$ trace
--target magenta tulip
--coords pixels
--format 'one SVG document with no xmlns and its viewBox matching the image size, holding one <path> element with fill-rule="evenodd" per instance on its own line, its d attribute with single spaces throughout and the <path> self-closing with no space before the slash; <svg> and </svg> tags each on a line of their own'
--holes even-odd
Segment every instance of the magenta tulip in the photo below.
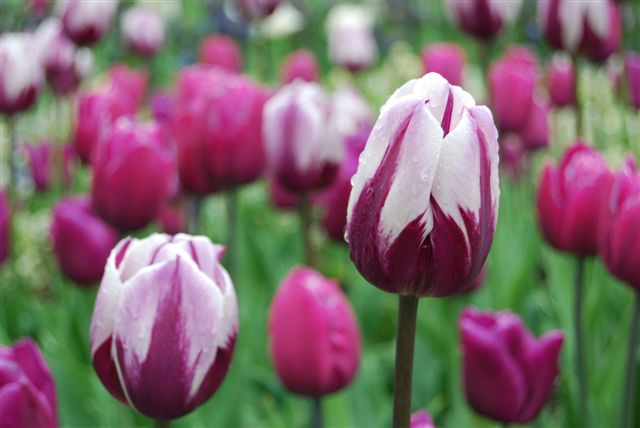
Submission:
<svg viewBox="0 0 640 428">
<path fill-rule="evenodd" d="M 336 282 L 328 279 L 310 268 L 296 268 L 291 271 L 280 285 L 272 303 L 269 314 L 269 344 L 271 357 L 279 377 L 287 389 L 298 394 L 317 397 L 339 391 L 351 383 L 357 373 L 361 352 L 361 341 L 357 320 L 349 303 Z"/>
<path fill-rule="evenodd" d="M 94 214 L 91 210 L 88 198 L 80 197 L 71 197 L 59 201 L 54 208 L 50 231 L 55 255 L 61 270 L 68 278 L 80 285 L 93 285 L 101 279 L 108 256 L 119 240 L 118 232 Z"/>
<path fill-rule="evenodd" d="M 539 23 L 544 35 L 549 43 L 557 49 L 564 50 L 571 53 L 582 53 L 595 61 L 604 61 L 617 50 L 621 40 L 621 20 L 619 8 L 612 0 L 575 1 L 571 0 L 538 0 Z"/>
<path fill-rule="evenodd" d="M 533 151 L 546 148 L 549 143 L 549 108 L 546 101 L 538 97 L 534 97 L 526 122 L 521 134 L 524 145 L 528 151 Z"/>
<path fill-rule="evenodd" d="M 537 207 L 538 221 L 543 234 L 548 243 L 558 250 L 573 253 L 580 256 L 591 256 L 597 253 L 598 230 L 600 219 L 601 206 L 606 199 L 613 176 L 602 156 L 594 149 L 580 142 L 567 149 L 558 167 L 546 164 L 542 172 L 537 192 Z"/>
<path fill-rule="evenodd" d="M 121 119 L 115 125 L 111 133 L 98 148 L 93 163 L 93 172 L 91 194 L 92 209 L 105 220 L 120 230 L 129 231 L 141 229 L 155 219 L 167 201 L 171 187 L 174 183 L 173 152 L 167 132 L 159 125 L 155 123 L 142 124 L 128 119 Z"/>
<path fill-rule="evenodd" d="M 410 81 L 398 89 L 384 105 L 361 157 L 360 164 L 352 180 L 353 185 L 348 208 L 347 230 L 351 258 L 362 275 L 372 284 L 386 291 L 403 295 L 426 296 L 445 296 L 462 292 L 469 286 L 480 271 L 492 243 L 497 219 L 499 190 L 497 133 L 490 110 L 483 106 L 476 106 L 473 98 L 459 87 L 451 85 L 437 73 L 430 73 L 419 79 Z"/>
<path fill-rule="evenodd" d="M 189 413 L 209 399 L 221 384 L 230 365 L 238 329 L 238 312 L 234 287 L 229 276 L 220 263 L 224 247 L 212 244 L 208 238 L 201 236 L 154 234 L 142 240 L 127 237 L 114 248 L 107 262 L 94 309 L 90 332 L 92 361 L 99 378 L 113 396 L 146 416 L 163 420 L 174 419 Z"/>
<path fill-rule="evenodd" d="M 121 18 L 121 34 L 126 45 L 134 52 L 142 56 L 153 56 L 163 46 L 165 39 L 165 24 L 163 19 L 157 11 L 150 7 L 141 4 L 131 7 L 124 12 Z"/>
<path fill-rule="evenodd" d="M 101 39 L 110 26 L 115 15 L 118 7 L 119 0 L 105 0 L 97 1 L 75 0 L 64 0 L 57 3 L 57 11 L 62 18 L 63 27 L 66 34 L 72 41 L 78 45 L 92 45 Z"/>
<path fill-rule="evenodd" d="M 352 72 L 360 71 L 371 66 L 377 58 L 378 50 L 373 31 L 374 19 L 372 11 L 366 5 L 350 4 L 337 4 L 331 8 L 327 16 L 326 25 L 329 52 L 329 57 L 333 63 Z"/>
<path fill-rule="evenodd" d="M 283 84 L 287 84 L 299 79 L 309 82 L 317 82 L 319 74 L 317 61 L 315 56 L 312 52 L 305 49 L 301 49 L 292 53 L 284 59 L 280 72 L 280 79 Z"/>
<path fill-rule="evenodd" d="M 0 266 L 8 259 L 10 251 L 11 241 L 11 215 L 9 199 L 7 194 L 4 190 L 0 190 Z"/>
<path fill-rule="evenodd" d="M 110 84 L 109 90 L 118 93 L 119 97 L 123 103 L 129 101 L 128 111 L 134 112 L 141 106 L 144 99 L 147 88 L 149 77 L 147 72 L 134 69 L 122 64 L 118 64 L 110 68 L 108 72 Z"/>
<path fill-rule="evenodd" d="M 251 19 L 259 19 L 264 18 L 272 14 L 280 4 L 282 0 L 235 0 L 235 5 L 241 13 L 244 16 Z"/>
<path fill-rule="evenodd" d="M 158 218 L 162 231 L 167 234 L 172 235 L 187 231 L 187 215 L 184 204 L 178 199 L 177 199 L 166 204 L 161 210 Z"/>
<path fill-rule="evenodd" d="M 493 313 L 480 311 L 474 308 L 465 308 L 460 319 L 460 328 L 463 359 L 463 375 L 465 395 L 470 406 L 477 412 L 489 418 L 505 423 L 526 423 L 536 418 L 549 398 L 558 372 L 558 360 L 564 337 L 560 331 L 549 332 L 539 339 L 535 338 L 516 315 L 508 311 Z"/>
<path fill-rule="evenodd" d="M 1 33 L 0 38 L 0 75 L 0 114 L 11 115 L 28 109 L 35 101 L 42 82 L 43 72 L 32 36 L 25 33 Z"/>
<path fill-rule="evenodd" d="M 500 137 L 500 167 L 502 168 L 516 180 L 520 179 L 524 169 L 524 164 L 526 153 L 526 148 L 522 139 L 519 135 L 510 133 Z"/>
<path fill-rule="evenodd" d="M 440 74 L 453 85 L 461 86 L 466 59 L 463 49 L 458 45 L 454 43 L 438 43 L 427 46 L 423 49 L 421 55 L 424 73 L 435 72 Z"/>
<path fill-rule="evenodd" d="M 548 64 L 547 75 L 547 82 L 550 99 L 555 107 L 564 107 L 574 105 L 576 101 L 576 81 L 575 73 L 570 58 L 555 55 Z"/>
<path fill-rule="evenodd" d="M 229 37 L 222 35 L 211 35 L 201 43 L 199 53 L 199 63 L 216 67 L 233 74 L 241 74 L 243 66 L 242 58 L 237 45 L 234 40 Z"/>
<path fill-rule="evenodd" d="M 9 346 L 0 346 L 0 420 L 3 428 L 25 428 L 30 427 L 53 428 L 58 426 L 56 393 L 53 377 L 36 343 L 29 339 L 22 339 Z"/>
<path fill-rule="evenodd" d="M 429 413 L 423 410 L 412 413 L 410 423 L 410 428 L 436 428 L 431 416 Z"/>
<path fill-rule="evenodd" d="M 626 57 L 626 71 L 628 78 L 629 104 L 637 110 L 640 110 L 640 54 L 633 52 L 629 52 Z"/>
<path fill-rule="evenodd" d="M 149 103 L 153 119 L 160 123 L 170 123 L 171 118 L 173 113 L 173 109 L 175 105 L 175 98 L 171 93 L 159 90 L 152 95 Z"/>
<path fill-rule="evenodd" d="M 284 210 L 293 210 L 299 207 L 300 203 L 300 199 L 298 195 L 289 191 L 282 186 L 276 179 L 269 177 L 268 182 L 270 198 L 272 203 L 277 209 Z"/>
<path fill-rule="evenodd" d="M 25 145 L 26 154 L 30 168 L 32 179 L 36 190 L 42 192 L 48 190 L 51 178 L 51 167 L 53 151 L 53 145 L 49 142 L 44 142 L 36 145 L 32 144 Z"/>
<path fill-rule="evenodd" d="M 444 0 L 445 10 L 453 22 L 464 31 L 469 34 L 480 39 L 492 39 L 501 31 L 503 27 L 515 21 L 518 17 L 522 1 L 520 0 L 503 1 L 499 0 L 468 0 L 464 1 L 454 0 Z"/>
</svg>

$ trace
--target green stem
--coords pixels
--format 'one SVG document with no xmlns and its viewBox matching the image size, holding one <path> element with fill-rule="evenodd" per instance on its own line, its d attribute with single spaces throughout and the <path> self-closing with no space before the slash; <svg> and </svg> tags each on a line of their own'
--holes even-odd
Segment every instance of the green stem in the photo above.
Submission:
<svg viewBox="0 0 640 428">
<path fill-rule="evenodd" d="M 188 228 L 191 235 L 196 235 L 201 233 L 201 214 L 202 200 L 200 196 L 195 195 L 190 198 L 188 207 L 189 221 Z"/>
<path fill-rule="evenodd" d="M 412 379 L 413 360 L 415 336 L 417 311 L 419 301 L 417 297 L 412 295 L 404 296 L 400 294 L 397 326 L 396 349 L 395 374 L 394 381 L 393 428 L 408 428 L 410 424 L 411 409 Z"/>
<path fill-rule="evenodd" d="M 629 339 L 628 348 L 628 353 L 626 366 L 624 392 L 620 418 L 620 427 L 623 428 L 634 426 L 634 415 L 633 413 L 635 400 L 636 376 L 637 354 L 640 326 L 640 291 L 636 291 Z"/>
<path fill-rule="evenodd" d="M 316 267 L 316 255 L 312 240 L 312 225 L 313 221 L 310 202 L 308 194 L 302 194 L 299 203 L 299 211 L 298 209 L 301 224 L 303 240 L 304 256 L 305 264 L 310 267 Z"/>
<path fill-rule="evenodd" d="M 491 48 L 491 41 L 479 41 L 479 61 L 482 73 L 482 78 L 485 83 L 487 90 L 488 95 L 488 85 L 489 80 L 488 76 L 489 72 L 491 55 L 490 56 Z M 487 100 L 491 97 L 487 96 Z"/>
<path fill-rule="evenodd" d="M 154 421 L 154 427 L 157 428 L 169 428 L 170 426 L 170 421 L 168 420 L 163 420 L 157 419 L 155 420 Z"/>
<path fill-rule="evenodd" d="M 322 428 L 324 424 L 323 423 L 322 401 L 322 397 L 318 396 L 316 397 L 312 397 L 311 410 L 311 417 L 310 424 L 311 428 Z"/>
<path fill-rule="evenodd" d="M 227 213 L 227 267 L 231 276 L 235 273 L 237 248 L 237 233 L 238 201 L 238 197 L 236 189 L 232 187 L 230 187 L 225 190 L 225 202 Z"/>
<path fill-rule="evenodd" d="M 582 418 L 582 426 L 588 426 L 588 409 L 586 400 L 587 396 L 587 374 L 586 367 L 582 318 L 582 314 L 584 299 L 584 269 L 585 261 L 584 257 L 578 257 L 576 266 L 575 287 L 574 327 L 575 331 L 576 351 L 576 364 L 578 379 L 578 393 L 580 418 Z"/>
<path fill-rule="evenodd" d="M 572 55 L 572 63 L 574 72 L 575 80 L 575 107 L 574 105 L 576 124 L 576 134 L 575 136 L 577 140 L 582 137 L 583 120 L 583 116 L 579 87 L 579 63 L 577 55 Z"/>
</svg>

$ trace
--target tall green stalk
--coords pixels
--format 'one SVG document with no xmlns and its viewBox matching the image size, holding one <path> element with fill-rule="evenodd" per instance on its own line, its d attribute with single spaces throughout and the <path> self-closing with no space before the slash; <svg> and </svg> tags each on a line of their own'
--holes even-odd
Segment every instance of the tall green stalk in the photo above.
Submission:
<svg viewBox="0 0 640 428">
<path fill-rule="evenodd" d="M 584 257 L 578 257 L 576 266 L 575 285 L 574 327 L 576 348 L 576 365 L 578 380 L 578 388 L 579 410 L 582 421 L 582 427 L 588 426 L 589 419 L 587 401 L 587 375 L 584 344 L 584 337 L 582 319 L 582 314 L 584 303 L 584 269 L 585 261 Z"/>
<path fill-rule="evenodd" d="M 635 408 L 634 403 L 637 404 L 635 397 L 635 390 L 637 387 L 636 376 L 637 352 L 640 329 L 640 291 L 635 291 L 634 307 L 630 329 L 630 333 L 628 345 L 628 351 L 625 375 L 624 393 L 622 399 L 622 404 L 620 416 L 620 428 L 634 427 L 634 416 L 633 412 Z"/>
<path fill-rule="evenodd" d="M 419 301 L 418 297 L 411 295 L 404 296 L 400 294 L 397 326 L 396 345 L 395 375 L 394 380 L 393 413 L 393 428 L 409 428 L 410 424 L 411 410 L 412 382 L 413 357 L 414 353 L 416 322 L 418 305 Z"/>
</svg>

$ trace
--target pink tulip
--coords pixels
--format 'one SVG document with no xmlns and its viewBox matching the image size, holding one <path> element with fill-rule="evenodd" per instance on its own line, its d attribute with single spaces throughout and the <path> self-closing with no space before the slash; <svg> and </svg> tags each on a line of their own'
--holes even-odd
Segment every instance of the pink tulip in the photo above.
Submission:
<svg viewBox="0 0 640 428">
<path fill-rule="evenodd" d="M 217 67 L 227 72 L 234 74 L 241 74 L 243 66 L 242 58 L 237 45 L 234 40 L 229 37 L 222 35 L 211 35 L 201 42 L 199 53 L 199 63 Z"/>
<path fill-rule="evenodd" d="M 88 198 L 82 197 L 70 197 L 62 200 L 56 204 L 53 213 L 53 218 L 50 231 L 55 255 L 61 270 L 66 276 L 79 285 L 91 286 L 101 279 L 108 256 L 119 240 L 118 232 L 94 214 L 91 210 Z"/>
<path fill-rule="evenodd" d="M 66 34 L 71 40 L 78 45 L 92 45 L 101 39 L 110 26 L 115 15 L 118 7 L 119 0 L 105 0 L 97 1 L 75 0 L 64 0 L 58 2 L 56 6 L 58 14 L 62 17 L 63 28 Z"/>
<path fill-rule="evenodd" d="M 436 427 L 429 413 L 423 410 L 412 413 L 410 423 L 410 428 L 436 428 Z"/>
<path fill-rule="evenodd" d="M 271 201 L 275 207 L 281 210 L 292 210 L 298 208 L 300 203 L 300 199 L 297 194 L 291 192 L 284 188 L 276 179 L 269 177 L 268 180 L 269 189 Z"/>
<path fill-rule="evenodd" d="M 241 14 L 250 19 L 260 19 L 268 16 L 272 14 L 280 4 L 282 0 L 235 0 L 235 4 Z"/>
<path fill-rule="evenodd" d="M 453 85 L 462 86 L 463 71 L 465 66 L 466 60 L 464 52 L 460 46 L 454 43 L 438 43 L 427 46 L 423 49 L 421 55 L 424 73 L 435 72 L 440 74 Z"/>
<path fill-rule="evenodd" d="M 91 194 L 91 204 L 94 211 L 105 220 L 120 230 L 129 231 L 141 229 L 155 219 L 166 202 L 174 180 L 173 153 L 167 133 L 161 126 L 155 123 L 142 124 L 128 119 L 121 119 L 115 125 L 111 133 L 98 148 L 93 163 L 93 172 Z"/>
<path fill-rule="evenodd" d="M 135 112 L 141 106 L 145 96 L 149 77 L 147 72 L 134 69 L 122 64 L 118 64 L 111 67 L 108 72 L 110 83 L 109 90 L 117 92 L 122 100 L 128 99 L 131 104 L 128 110 Z"/>
<path fill-rule="evenodd" d="M 229 275 L 220 263 L 224 247 L 212 244 L 208 238 L 201 236 L 154 234 L 144 239 L 124 238 L 112 251 L 107 262 L 94 309 L 90 333 L 92 362 L 98 376 L 111 395 L 148 417 L 164 420 L 178 418 L 192 411 L 210 398 L 222 383 L 231 362 L 238 329 L 238 312 L 234 287 Z"/>
<path fill-rule="evenodd" d="M 512 133 L 501 136 L 500 141 L 500 167 L 503 169 L 516 180 L 520 179 L 523 172 L 526 153 L 526 148 L 521 136 Z"/>
<path fill-rule="evenodd" d="M 43 72 L 37 53 L 36 46 L 31 35 L 24 33 L 1 33 L 0 38 L 0 75 L 0 114 L 11 115 L 28 109 L 35 101 L 42 82 Z"/>
<path fill-rule="evenodd" d="M 546 148 L 549 143 L 549 108 L 546 101 L 541 99 L 538 97 L 534 97 L 533 102 L 530 108 L 527 120 L 522 132 L 522 139 L 525 146 L 528 151 L 533 151 Z"/>
<path fill-rule="evenodd" d="M 7 193 L 3 190 L 0 190 L 0 266 L 7 260 L 10 254 L 11 240 L 11 213 L 10 205 Z"/>
<path fill-rule="evenodd" d="M 508 311 L 499 312 L 495 314 L 480 311 L 474 308 L 466 308 L 460 318 L 460 328 L 463 359 L 463 375 L 465 395 L 470 406 L 477 412 L 489 418 L 505 423 L 526 423 L 536 418 L 549 398 L 558 374 L 558 359 L 564 338 L 562 333 L 558 331 L 549 332 L 539 339 L 535 338 L 516 315 Z"/>
<path fill-rule="evenodd" d="M 49 6 L 50 0 L 27 0 L 26 5 L 27 10 L 30 14 L 38 16 L 43 15 L 46 13 Z"/>
<path fill-rule="evenodd" d="M 550 98 L 554 106 L 559 107 L 564 107 L 574 105 L 576 101 L 576 87 L 575 72 L 570 59 L 562 56 L 554 56 L 548 64 L 547 74 L 548 88 Z"/>
<path fill-rule="evenodd" d="M 640 110 L 640 54 L 633 52 L 629 52 L 626 57 L 626 70 L 628 78 L 629 104 L 637 110 Z"/>
<path fill-rule="evenodd" d="M 175 98 L 171 93 L 159 90 L 152 95 L 149 103 L 153 119 L 160 123 L 169 123 L 173 113 L 173 109 L 175 105 Z"/>
<path fill-rule="evenodd" d="M 503 27 L 514 22 L 517 18 L 519 14 L 522 1 L 520 0 L 503 1 L 499 0 L 444 0 L 445 10 L 452 21 L 465 32 L 480 39 L 489 39 L 493 38 L 501 31 Z"/>
<path fill-rule="evenodd" d="M 374 17 L 370 9 L 364 5 L 352 4 L 339 4 L 332 7 L 327 16 L 326 27 L 330 59 L 333 63 L 353 72 L 360 71 L 369 67 L 375 62 L 378 52 L 376 41 L 373 33 Z"/>
<path fill-rule="evenodd" d="M 2 421 L 2 427 L 13 428 L 30 427 L 53 428 L 58 426 L 56 393 L 53 376 L 36 343 L 29 339 L 22 339 L 9 346 L 0 346 L 0 421 Z"/>
<path fill-rule="evenodd" d="M 158 219 L 163 232 L 170 235 L 174 235 L 187 231 L 187 213 L 183 202 L 177 199 L 166 204 L 161 210 Z"/>
<path fill-rule="evenodd" d="M 157 11 L 149 7 L 142 5 L 137 5 L 131 7 L 124 12 L 121 18 L 121 33 L 125 43 L 131 50 L 140 55 L 145 56 L 153 56 L 163 46 L 165 39 L 165 24 L 163 19 Z"/>
<path fill-rule="evenodd" d="M 349 303 L 336 282 L 325 278 L 310 268 L 296 268 L 291 271 L 280 285 L 272 303 L 269 314 L 269 344 L 271 357 L 279 377 L 287 389 L 298 394 L 317 397 L 339 391 L 351 383 L 357 373 L 361 352 L 361 341 L 357 320 Z"/>
<path fill-rule="evenodd" d="M 348 208 L 347 227 L 350 256 L 359 271 L 370 283 L 386 291 L 403 295 L 428 296 L 445 296 L 462 292 L 469 286 L 480 271 L 492 243 L 497 220 L 499 188 L 498 169 L 498 136 L 490 110 L 483 106 L 476 106 L 473 98 L 459 87 L 451 85 L 437 73 L 430 73 L 419 79 L 409 81 L 395 92 L 384 105 L 363 152 L 358 169 L 352 180 L 353 185 Z"/>
<path fill-rule="evenodd" d="M 319 73 L 317 61 L 315 55 L 310 51 L 302 49 L 292 53 L 286 57 L 282 65 L 280 73 L 281 78 L 280 79 L 283 84 L 287 84 L 299 79 L 309 82 L 317 82 Z"/>
<path fill-rule="evenodd" d="M 36 145 L 32 144 L 25 145 L 26 152 L 33 182 L 37 191 L 44 192 L 49 188 L 51 177 L 51 167 L 53 151 L 52 143 L 48 142 L 44 142 Z"/>
</svg>

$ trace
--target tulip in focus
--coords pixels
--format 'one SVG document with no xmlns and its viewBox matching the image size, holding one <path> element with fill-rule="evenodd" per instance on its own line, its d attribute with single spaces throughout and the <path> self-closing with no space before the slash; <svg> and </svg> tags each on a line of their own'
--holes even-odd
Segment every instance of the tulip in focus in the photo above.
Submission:
<svg viewBox="0 0 640 428">
<path fill-rule="evenodd" d="M 121 33 L 124 40 L 131 50 L 142 56 L 152 56 L 161 48 L 164 43 L 165 37 L 165 25 L 164 21 L 157 11 L 143 5 L 136 5 L 124 12 L 121 19 Z"/>
<path fill-rule="evenodd" d="M 548 243 L 559 251 L 569 252 L 581 256 L 591 256 L 597 253 L 598 230 L 601 207 L 607 197 L 612 175 L 604 159 L 596 150 L 580 142 L 567 149 L 558 167 L 547 163 L 544 168 L 538 186 L 536 203 L 539 224 L 543 234 Z"/>
<path fill-rule="evenodd" d="M 625 66 L 626 66 L 626 71 L 628 78 L 628 88 L 630 105 L 637 110 L 640 110 L 640 54 L 633 52 L 627 54 Z"/>
<path fill-rule="evenodd" d="M 383 290 L 401 295 L 426 296 L 445 296 L 460 293 L 470 286 L 484 264 L 493 239 L 497 218 L 499 190 L 498 181 L 498 136 L 490 110 L 483 106 L 476 106 L 473 98 L 459 87 L 451 85 L 437 73 L 430 73 L 419 79 L 410 81 L 398 89 L 384 105 L 361 157 L 358 169 L 352 180 L 353 186 L 348 207 L 347 230 L 351 258 L 360 272 L 370 283 Z"/>
<path fill-rule="evenodd" d="M 8 259 L 10 251 L 11 241 L 11 216 L 9 199 L 7 194 L 4 190 L 0 190 L 0 266 Z"/>
<path fill-rule="evenodd" d="M 464 1 L 456 0 L 444 0 L 445 11 L 453 22 L 464 31 L 469 34 L 480 39 L 486 40 L 494 38 L 506 25 L 510 24 L 516 20 L 519 14 L 522 2 L 521 0 L 512 0 L 508 1 L 496 0 L 468 0 Z"/>
<path fill-rule="evenodd" d="M 299 79 L 309 82 L 317 82 L 319 73 L 317 61 L 315 55 L 310 51 L 303 49 L 301 49 L 290 54 L 283 62 L 280 73 L 280 79 L 283 84 L 287 84 Z"/>
<path fill-rule="evenodd" d="M 461 336 L 464 389 L 468 403 L 476 412 L 494 420 L 507 424 L 512 423 L 522 424 L 534 420 L 547 402 L 558 374 L 558 359 L 564 338 L 562 333 L 558 331 L 549 332 L 539 339 L 535 338 L 516 315 L 508 311 L 493 313 L 480 311 L 474 308 L 466 308 L 462 313 L 459 324 Z"/>
<path fill-rule="evenodd" d="M 455 43 L 438 43 L 427 46 L 423 49 L 421 55 L 424 73 L 435 72 L 440 74 L 453 85 L 461 86 L 466 59 L 463 49 Z"/>
<path fill-rule="evenodd" d="M 423 410 L 421 410 L 416 412 L 411 415 L 410 428 L 437 428 L 433 422 L 432 418 L 429 413 Z"/>
<path fill-rule="evenodd" d="M 0 114 L 11 115 L 28 109 L 35 101 L 42 82 L 43 72 L 32 35 L 25 33 L 1 33 L 0 38 L 0 82 Z"/>
<path fill-rule="evenodd" d="M 570 59 L 564 56 L 555 55 L 548 64 L 547 75 L 547 82 L 550 99 L 555 107 L 564 107 L 574 105 L 576 101 L 576 78 L 574 69 Z"/>
<path fill-rule="evenodd" d="M 241 74 L 243 66 L 242 58 L 237 45 L 234 40 L 229 37 L 222 35 L 211 35 L 204 40 L 201 44 L 199 52 L 199 63 L 218 67 L 227 72 L 234 74 Z"/>
<path fill-rule="evenodd" d="M 373 31 L 374 19 L 372 11 L 364 5 L 352 4 L 339 4 L 332 7 L 327 16 L 326 27 L 329 50 L 329 56 L 333 63 L 353 72 L 360 71 L 369 67 L 375 62 L 378 53 L 377 46 Z"/>
<path fill-rule="evenodd" d="M 174 180 L 173 153 L 167 131 L 162 126 L 153 122 L 144 124 L 128 119 L 121 119 L 115 125 L 111 133 L 97 149 L 93 164 L 93 172 L 91 194 L 92 209 L 101 217 L 121 231 L 129 231 L 141 229 L 155 219 L 166 202 Z"/>
<path fill-rule="evenodd" d="M 78 284 L 88 286 L 97 283 L 102 277 L 108 256 L 119 240 L 118 232 L 94 214 L 91 210 L 89 199 L 82 197 L 71 197 L 59 201 L 54 208 L 50 232 L 53 244 L 54 252 L 61 270 L 68 278 Z"/>
<path fill-rule="evenodd" d="M 53 376 L 36 343 L 29 339 L 22 339 L 9 346 L 0 345 L 0 419 L 2 427 L 13 428 L 31 427 L 54 428 L 58 426 L 56 391 Z"/>
<path fill-rule="evenodd" d="M 103 0 L 97 1 L 75 0 L 59 0 L 56 5 L 56 10 L 58 14 L 62 19 L 63 27 L 66 34 L 76 45 L 92 45 L 101 39 L 110 26 L 115 15 L 118 7 L 119 0 Z"/>
<path fill-rule="evenodd" d="M 349 303 L 336 282 L 329 280 L 310 268 L 296 268 L 290 272 L 281 284 L 273 300 L 269 314 L 269 340 L 271 357 L 279 377 L 287 389 L 298 394 L 317 397 L 339 391 L 351 383 L 355 376 L 359 366 L 361 351 L 361 341 L 357 320 Z"/>
<path fill-rule="evenodd" d="M 192 411 L 210 398 L 221 384 L 230 365 L 238 329 L 238 312 L 234 287 L 229 275 L 219 262 L 225 249 L 202 236 L 154 234 L 144 239 L 125 238 L 112 251 L 107 262 L 94 309 L 90 332 L 92 361 L 98 376 L 106 388 L 114 397 L 148 417 L 163 420 L 178 418 Z"/>
</svg>

